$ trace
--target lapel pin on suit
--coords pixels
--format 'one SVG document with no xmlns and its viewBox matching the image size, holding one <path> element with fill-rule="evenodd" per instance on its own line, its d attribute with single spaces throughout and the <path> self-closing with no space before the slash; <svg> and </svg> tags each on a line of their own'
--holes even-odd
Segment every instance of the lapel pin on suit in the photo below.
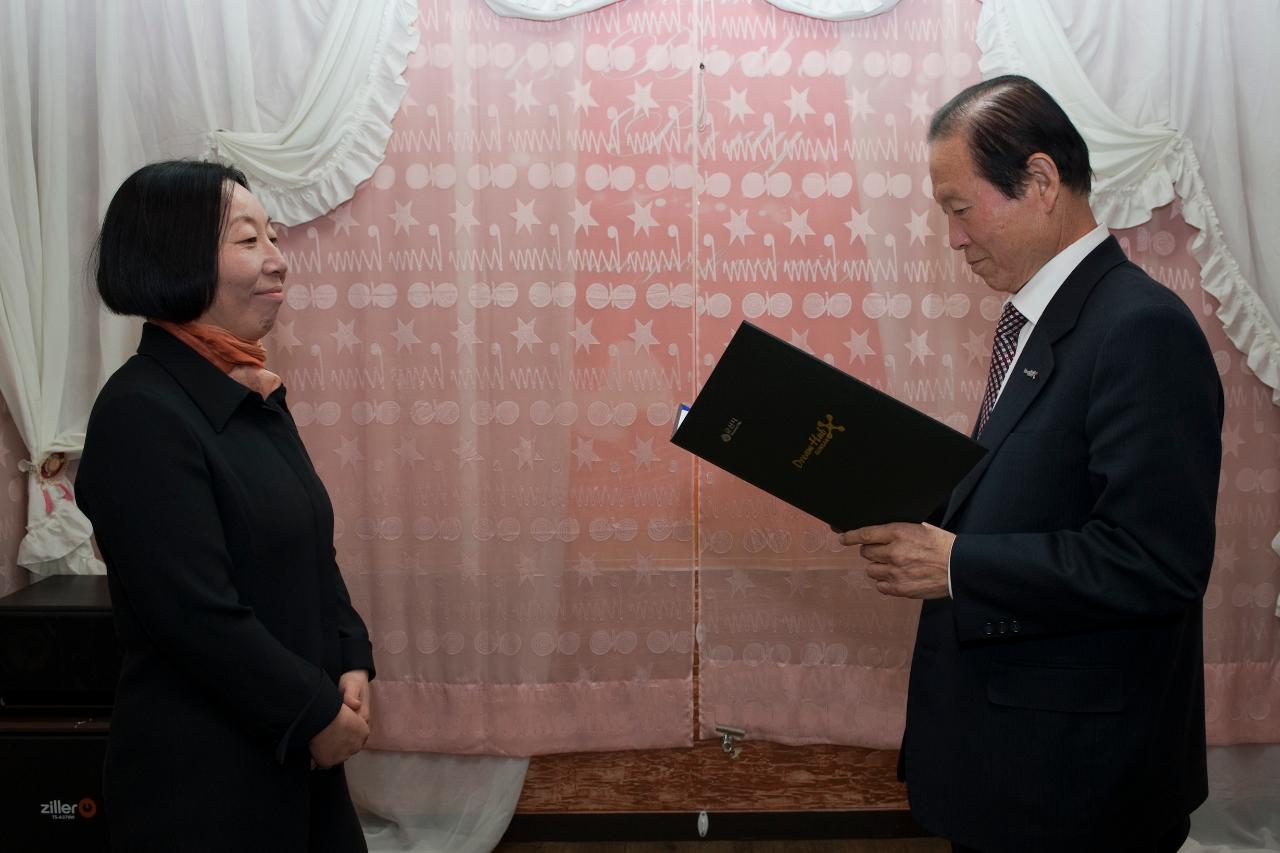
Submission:
<svg viewBox="0 0 1280 853">
<path fill-rule="evenodd" d="M 1026 369 L 1025 367 L 1022 372 L 1028 377 L 1033 380 L 1037 379 L 1038 375 L 1038 370 Z"/>
</svg>

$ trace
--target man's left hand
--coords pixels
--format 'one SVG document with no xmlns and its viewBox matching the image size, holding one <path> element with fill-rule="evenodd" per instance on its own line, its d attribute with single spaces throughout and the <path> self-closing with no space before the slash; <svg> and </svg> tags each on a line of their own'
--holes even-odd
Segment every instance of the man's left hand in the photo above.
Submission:
<svg viewBox="0 0 1280 853">
<path fill-rule="evenodd" d="M 918 599 L 944 598 L 948 596 L 948 568 L 955 535 L 928 524 L 890 523 L 851 530 L 840 534 L 840 542 L 847 546 L 860 546 L 861 556 L 868 561 L 867 574 L 881 594 Z"/>
</svg>

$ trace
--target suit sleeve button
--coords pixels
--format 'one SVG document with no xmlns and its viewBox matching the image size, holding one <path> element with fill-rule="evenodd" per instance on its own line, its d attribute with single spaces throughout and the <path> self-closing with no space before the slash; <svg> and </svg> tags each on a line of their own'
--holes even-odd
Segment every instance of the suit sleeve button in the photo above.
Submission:
<svg viewBox="0 0 1280 853">
<path fill-rule="evenodd" d="M 992 622 L 988 621 L 983 625 L 983 631 L 985 635 L 992 635 L 994 632 L 994 626 Z"/>
<path fill-rule="evenodd" d="M 998 622 L 997 629 L 999 634 L 1004 635 L 1007 631 L 1007 623 L 1003 620 Z"/>
<path fill-rule="evenodd" d="M 1009 626 L 1012 633 L 1019 633 L 1021 630 L 1021 626 L 1019 621 L 1015 620 L 1011 622 Z"/>
</svg>

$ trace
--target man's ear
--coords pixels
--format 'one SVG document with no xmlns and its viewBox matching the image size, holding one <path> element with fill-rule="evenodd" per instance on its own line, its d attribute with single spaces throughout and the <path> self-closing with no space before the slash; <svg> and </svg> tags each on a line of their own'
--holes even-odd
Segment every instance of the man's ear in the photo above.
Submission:
<svg viewBox="0 0 1280 853">
<path fill-rule="evenodd" d="M 1029 157 L 1026 164 L 1026 172 L 1028 176 L 1027 191 L 1045 206 L 1046 211 L 1052 211 L 1056 204 L 1061 185 L 1059 172 L 1053 159 L 1042 152 L 1036 152 Z"/>
</svg>

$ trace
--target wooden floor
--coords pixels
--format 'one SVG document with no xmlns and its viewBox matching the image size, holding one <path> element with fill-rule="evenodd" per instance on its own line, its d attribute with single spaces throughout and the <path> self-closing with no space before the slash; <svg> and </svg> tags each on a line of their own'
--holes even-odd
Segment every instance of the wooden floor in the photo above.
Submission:
<svg viewBox="0 0 1280 853">
<path fill-rule="evenodd" d="M 906 789 L 896 780 L 897 751 L 828 745 L 789 746 L 762 741 L 743 741 L 738 759 L 730 759 L 714 740 L 700 740 L 691 748 L 549 755 L 531 759 L 516 814 L 696 812 L 701 809 L 722 812 L 906 810 Z"/>
<path fill-rule="evenodd" d="M 793 821 L 797 813 L 814 812 L 830 820 L 831 813 L 868 814 L 906 813 L 906 791 L 896 778 L 897 752 L 825 745 L 796 747 L 756 741 L 744 742 L 738 758 L 730 759 L 715 741 L 703 740 L 691 748 L 541 756 L 531 760 L 513 825 L 520 820 L 569 814 L 579 817 L 649 814 L 656 820 L 649 837 L 662 837 L 672 828 L 668 819 L 673 813 L 688 816 L 701 807 L 723 814 L 781 812 Z M 495 848 L 496 853 L 950 853 L 950 844 L 937 838 L 895 838 L 829 840 L 548 841 L 508 841 Z M 644 836 L 646 827 L 627 826 L 612 837 Z M 851 819 L 848 834 L 897 834 L 869 831 Z M 557 837 L 529 831 L 518 833 L 517 838 Z"/>
<path fill-rule="evenodd" d="M 949 853 L 950 847 L 947 842 L 937 839 L 894 839 L 887 840 L 774 841 L 646 842 L 626 842 L 610 843 L 592 842 L 574 843 L 552 842 L 504 843 L 495 848 L 495 853 Z"/>
</svg>

